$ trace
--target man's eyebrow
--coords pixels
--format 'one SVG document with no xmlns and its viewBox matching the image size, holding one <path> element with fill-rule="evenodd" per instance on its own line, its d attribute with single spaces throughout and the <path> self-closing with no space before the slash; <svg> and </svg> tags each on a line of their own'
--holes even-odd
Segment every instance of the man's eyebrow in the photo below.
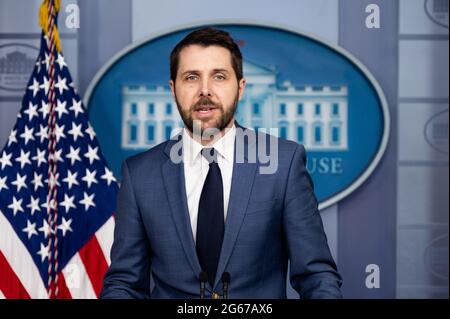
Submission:
<svg viewBox="0 0 450 319">
<path fill-rule="evenodd" d="M 197 70 L 188 70 L 184 72 L 181 74 L 183 76 L 187 74 L 198 74 L 201 72 Z"/>
<path fill-rule="evenodd" d="M 230 72 L 226 69 L 221 68 L 217 69 L 214 69 L 213 71 L 214 73 L 221 72 L 228 73 Z"/>
<path fill-rule="evenodd" d="M 198 70 L 186 70 L 180 75 L 183 76 L 187 74 L 198 74 L 202 73 Z M 212 70 L 213 73 L 221 72 L 225 73 L 229 73 L 230 71 L 226 69 L 222 68 L 217 68 Z"/>
</svg>

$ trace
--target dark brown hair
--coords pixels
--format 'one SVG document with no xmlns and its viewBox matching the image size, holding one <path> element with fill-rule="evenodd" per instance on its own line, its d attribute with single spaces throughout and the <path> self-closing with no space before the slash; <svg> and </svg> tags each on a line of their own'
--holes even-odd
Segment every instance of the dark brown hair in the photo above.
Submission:
<svg viewBox="0 0 450 319">
<path fill-rule="evenodd" d="M 199 45 L 204 47 L 216 45 L 228 49 L 231 54 L 231 63 L 236 75 L 238 81 L 243 78 L 242 55 L 238 46 L 231 37 L 229 33 L 224 31 L 209 27 L 205 27 L 194 31 L 190 33 L 173 48 L 170 57 L 170 79 L 175 82 L 179 64 L 179 56 L 182 49 L 190 45 Z"/>
</svg>

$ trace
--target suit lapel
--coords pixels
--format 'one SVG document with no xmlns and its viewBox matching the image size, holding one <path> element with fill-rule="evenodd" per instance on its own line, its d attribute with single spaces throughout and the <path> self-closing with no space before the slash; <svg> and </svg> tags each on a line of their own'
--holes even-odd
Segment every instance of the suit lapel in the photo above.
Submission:
<svg viewBox="0 0 450 319">
<path fill-rule="evenodd" d="M 231 188 L 224 237 L 214 287 L 215 287 L 220 280 L 221 276 L 224 271 L 232 252 L 238 236 L 245 214 L 250 196 L 257 167 L 257 163 L 248 163 L 248 156 L 244 156 L 245 161 L 242 163 L 237 163 L 236 152 L 240 137 L 237 132 L 235 144 L 235 154 Z M 255 148 L 255 144 L 247 144 L 246 140 L 244 140 L 244 149 L 249 152 L 256 152 Z M 240 126 L 236 123 L 237 128 L 244 129 L 244 128 Z"/>
<path fill-rule="evenodd" d="M 186 196 L 184 174 L 184 167 L 182 162 L 175 164 L 170 158 L 170 150 L 176 141 L 170 140 L 165 148 L 165 152 L 169 157 L 167 161 L 163 164 L 162 171 L 163 179 L 173 218 L 181 243 L 191 266 L 196 276 L 198 276 L 201 271 L 201 267 L 198 260 L 190 222 Z"/>
</svg>

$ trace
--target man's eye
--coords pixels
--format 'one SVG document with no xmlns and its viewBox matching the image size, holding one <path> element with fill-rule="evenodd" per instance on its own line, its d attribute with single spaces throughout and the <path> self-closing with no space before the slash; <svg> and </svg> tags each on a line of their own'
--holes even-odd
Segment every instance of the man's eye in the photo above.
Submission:
<svg viewBox="0 0 450 319">
<path fill-rule="evenodd" d="M 198 77 L 194 75 L 190 75 L 186 77 L 186 80 L 191 81 L 198 79 L 196 78 Z"/>
<path fill-rule="evenodd" d="M 215 79 L 220 80 L 224 80 L 225 78 L 225 76 L 221 74 L 218 74 L 214 76 Z"/>
</svg>

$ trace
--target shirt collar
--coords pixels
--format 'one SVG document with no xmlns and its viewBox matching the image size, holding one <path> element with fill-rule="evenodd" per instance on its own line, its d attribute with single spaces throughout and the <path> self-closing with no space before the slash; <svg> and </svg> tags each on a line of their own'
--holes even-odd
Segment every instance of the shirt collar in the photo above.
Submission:
<svg viewBox="0 0 450 319">
<path fill-rule="evenodd" d="M 226 129 L 226 133 L 219 139 L 213 144 L 204 146 L 200 143 L 193 139 L 188 132 L 186 128 L 183 129 L 183 154 L 185 154 L 185 159 L 191 162 L 196 161 L 201 152 L 203 148 L 208 148 L 212 147 L 216 149 L 219 154 L 226 160 L 231 163 L 234 159 L 234 146 L 236 133 L 236 129 L 234 123 L 231 128 Z"/>
</svg>

